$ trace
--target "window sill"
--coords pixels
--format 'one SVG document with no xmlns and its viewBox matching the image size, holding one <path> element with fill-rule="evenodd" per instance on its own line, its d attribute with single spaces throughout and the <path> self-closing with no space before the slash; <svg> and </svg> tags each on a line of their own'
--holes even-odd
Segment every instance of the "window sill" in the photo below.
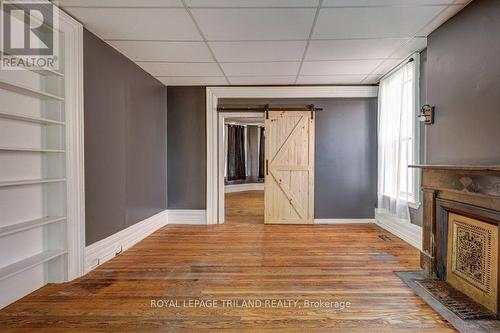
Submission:
<svg viewBox="0 0 500 333">
<path fill-rule="evenodd" d="M 419 201 L 418 203 L 408 202 L 408 205 L 410 208 L 418 210 L 421 206 L 421 204 Z"/>
</svg>

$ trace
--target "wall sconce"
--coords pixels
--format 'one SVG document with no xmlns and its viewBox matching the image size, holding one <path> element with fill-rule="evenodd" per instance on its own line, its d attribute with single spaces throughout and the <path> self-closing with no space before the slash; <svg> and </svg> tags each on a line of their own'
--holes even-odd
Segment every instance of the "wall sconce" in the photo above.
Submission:
<svg viewBox="0 0 500 333">
<path fill-rule="evenodd" d="M 421 107 L 420 113 L 417 118 L 426 125 L 429 125 L 434 124 L 434 106 L 433 106 L 426 104 Z"/>
</svg>

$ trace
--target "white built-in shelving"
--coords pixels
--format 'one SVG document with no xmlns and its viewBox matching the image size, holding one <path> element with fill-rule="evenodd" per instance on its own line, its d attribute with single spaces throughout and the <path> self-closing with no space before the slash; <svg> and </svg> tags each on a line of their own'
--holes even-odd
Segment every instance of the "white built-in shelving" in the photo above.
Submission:
<svg viewBox="0 0 500 333">
<path fill-rule="evenodd" d="M 39 148 L 19 147 L 4 147 L 0 146 L 0 151 L 22 152 L 31 152 L 50 153 L 62 153 L 66 152 L 64 150 L 56 149 Z"/>
<path fill-rule="evenodd" d="M 13 92 L 27 96 L 37 98 L 44 100 L 49 100 L 64 101 L 64 98 L 50 93 L 27 86 L 11 82 L 7 80 L 0 80 L 0 89 L 4 89 Z"/>
<path fill-rule="evenodd" d="M 25 115 L 8 113 L 4 112 L 0 112 L 0 119 L 6 119 L 19 121 L 32 123 L 46 125 L 64 125 L 64 122 L 50 119 L 33 117 Z"/>
<path fill-rule="evenodd" d="M 60 72 L 47 68 L 33 68 L 28 70 L 40 74 L 44 76 L 51 76 L 64 77 L 64 74 Z"/>
<path fill-rule="evenodd" d="M 23 186 L 32 185 L 46 184 L 53 183 L 63 182 L 66 180 L 63 178 L 42 178 L 40 179 L 19 180 L 1 181 L 0 182 L 0 188 L 3 187 Z"/>
<path fill-rule="evenodd" d="M 54 22 L 58 22 L 56 38 L 53 45 L 57 45 L 58 68 L 36 68 L 32 67 L 0 69 L 0 309 L 48 283 L 59 283 L 66 282 L 82 274 L 84 257 L 83 200 L 83 113 L 82 46 L 83 26 L 62 11 L 54 10 Z M 31 20 L 20 20 L 19 24 L 26 24 Z M 13 59 L 20 56 L 2 54 Z"/>
<path fill-rule="evenodd" d="M 6 279 L 15 275 L 23 272 L 38 265 L 46 263 L 53 259 L 60 257 L 67 253 L 65 250 L 47 250 L 24 259 L 4 267 L 0 268 L 0 281 Z"/>
<path fill-rule="evenodd" d="M 0 228 L 0 237 L 1 237 L 21 232 L 51 224 L 63 222 L 67 219 L 63 216 L 48 216 L 38 219 L 30 220 L 19 223 L 12 225 L 8 225 Z"/>
<path fill-rule="evenodd" d="M 13 285 L 13 281 L 35 281 L 40 285 L 50 282 L 60 282 L 66 280 L 67 254 L 67 217 L 66 150 L 65 101 L 64 97 L 65 77 L 64 72 L 46 68 L 19 69 L 19 70 L 0 70 L 0 212 L 0 248 L 1 262 L 5 264 L 0 266 L 0 288 Z M 64 69 L 64 55 L 61 53 L 62 67 Z M 28 289 L 20 286 L 19 293 Z M 5 302 L 1 296 L 0 301 Z"/>
<path fill-rule="evenodd" d="M 19 70 L 27 70 L 45 76 L 51 76 L 64 77 L 64 74 L 59 71 L 50 68 L 42 67 L 29 67 L 23 68 L 25 67 L 19 67 Z M 19 59 L 16 57 L 14 57 L 6 53 L 0 51 L 0 55 L 1 54 L 10 58 L 12 58 Z"/>
</svg>

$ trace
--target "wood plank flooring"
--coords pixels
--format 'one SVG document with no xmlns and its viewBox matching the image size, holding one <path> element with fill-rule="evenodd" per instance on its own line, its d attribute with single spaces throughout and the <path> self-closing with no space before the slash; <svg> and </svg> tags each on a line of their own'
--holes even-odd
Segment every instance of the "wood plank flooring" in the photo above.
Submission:
<svg viewBox="0 0 500 333">
<path fill-rule="evenodd" d="M 228 210 L 227 224 L 214 226 L 169 225 L 158 231 L 137 245 L 83 277 L 70 283 L 46 286 L 0 311 L 0 331 L 5 332 L 285 332 L 452 332 L 455 330 L 408 288 L 392 271 L 418 269 L 418 251 L 374 225 L 319 225 L 303 226 L 263 225 L 258 193 L 240 193 L 227 201 L 241 207 Z M 194 300 L 218 300 L 217 307 L 194 307 Z M 304 307 L 307 300 L 321 301 L 334 307 Z M 178 307 L 159 307 L 162 301 L 177 301 Z M 350 302 L 350 307 L 342 309 L 335 308 L 335 302 Z M 237 300 L 239 307 L 223 305 L 224 300 Z M 244 301 L 254 301 L 254 307 L 241 307 Z M 392 241 L 384 241 L 378 237 L 382 234 L 389 235 Z M 151 306 L 153 300 L 158 307 Z"/>
<path fill-rule="evenodd" d="M 225 193 L 225 224 L 239 224 L 243 223 L 258 224 L 264 224 L 264 191 L 246 191 L 242 192 Z"/>
</svg>

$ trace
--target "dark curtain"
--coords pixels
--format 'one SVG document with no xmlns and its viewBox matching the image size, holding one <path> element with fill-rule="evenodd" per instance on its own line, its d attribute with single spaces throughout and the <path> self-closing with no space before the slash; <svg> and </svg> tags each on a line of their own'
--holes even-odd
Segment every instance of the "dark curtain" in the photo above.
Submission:
<svg viewBox="0 0 500 333">
<path fill-rule="evenodd" d="M 245 155 L 244 126 L 232 125 L 228 125 L 228 139 L 227 181 L 241 180 L 246 180 Z"/>
<path fill-rule="evenodd" d="M 265 136 L 264 127 L 261 127 L 260 129 L 260 133 L 259 152 L 259 178 L 264 178 L 264 169 L 265 149 Z"/>
</svg>

